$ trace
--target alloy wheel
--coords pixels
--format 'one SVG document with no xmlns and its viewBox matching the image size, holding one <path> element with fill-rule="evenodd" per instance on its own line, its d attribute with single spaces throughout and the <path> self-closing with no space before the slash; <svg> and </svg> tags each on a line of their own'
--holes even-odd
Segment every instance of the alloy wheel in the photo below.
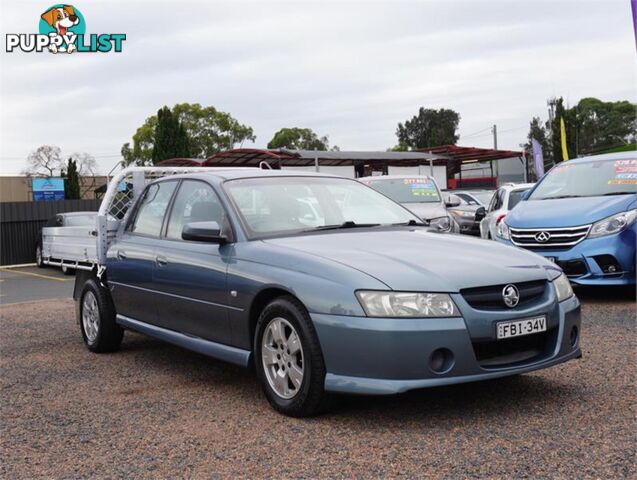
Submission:
<svg viewBox="0 0 637 480">
<path fill-rule="evenodd" d="M 95 295 L 92 291 L 87 291 L 84 296 L 82 307 L 82 321 L 84 332 L 89 343 L 94 343 L 96 340 L 98 335 L 100 322 L 100 317 L 98 305 Z"/>
<path fill-rule="evenodd" d="M 269 385 L 280 398 L 291 399 L 300 391 L 304 377 L 304 354 L 300 338 L 296 330 L 290 322 L 280 316 L 271 320 L 266 327 L 262 336 L 261 351 L 262 363 Z"/>
</svg>

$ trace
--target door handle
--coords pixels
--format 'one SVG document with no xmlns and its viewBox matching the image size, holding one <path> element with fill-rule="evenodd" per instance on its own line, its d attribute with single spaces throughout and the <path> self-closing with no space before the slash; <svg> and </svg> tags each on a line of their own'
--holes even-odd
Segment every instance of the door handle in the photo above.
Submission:
<svg viewBox="0 0 637 480">
<path fill-rule="evenodd" d="M 155 260 L 157 265 L 160 267 L 162 267 L 166 266 L 168 262 L 166 257 L 161 256 L 157 256 Z"/>
<path fill-rule="evenodd" d="M 121 250 L 118 250 L 117 253 L 117 259 L 120 260 L 126 260 L 127 258 L 127 256 L 125 252 Z"/>
</svg>

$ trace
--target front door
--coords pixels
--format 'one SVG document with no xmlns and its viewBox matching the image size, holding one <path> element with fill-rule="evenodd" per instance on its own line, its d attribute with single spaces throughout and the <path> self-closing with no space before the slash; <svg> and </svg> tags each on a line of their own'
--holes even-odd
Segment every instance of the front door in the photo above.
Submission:
<svg viewBox="0 0 637 480">
<path fill-rule="evenodd" d="M 232 246 L 200 242 L 184 241 L 181 236 L 184 225 L 191 222 L 214 221 L 221 226 L 225 225 L 226 215 L 217 195 L 208 183 L 198 180 L 184 180 L 178 190 L 161 240 L 155 250 L 155 265 L 153 273 L 154 288 L 160 292 L 157 303 L 160 325 L 165 328 L 222 343 L 230 343 L 231 339 L 229 324 L 227 294 L 226 277 L 228 253 L 232 250 Z"/>
<path fill-rule="evenodd" d="M 152 324 L 158 324 L 157 305 L 157 294 L 153 282 L 153 273 L 156 255 L 155 248 L 159 240 L 167 209 L 178 182 L 173 180 L 160 182 L 149 186 L 144 192 L 131 221 L 121 236 L 109 249 L 107 257 L 107 276 L 116 310 L 120 314 L 133 319 Z"/>
</svg>

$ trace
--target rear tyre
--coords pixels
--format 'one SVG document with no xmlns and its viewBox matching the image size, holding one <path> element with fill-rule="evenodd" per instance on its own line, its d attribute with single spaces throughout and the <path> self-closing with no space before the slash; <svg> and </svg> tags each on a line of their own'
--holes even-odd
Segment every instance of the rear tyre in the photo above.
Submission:
<svg viewBox="0 0 637 480">
<path fill-rule="evenodd" d="M 116 323 L 114 306 L 108 290 L 99 285 L 94 278 L 87 280 L 80 296 L 80 316 L 79 320 L 81 333 L 86 346 L 90 351 L 98 353 L 111 352 L 119 349 L 123 336 L 123 329 Z"/>
<path fill-rule="evenodd" d="M 327 395 L 324 390 L 326 370 L 318 338 L 308 313 L 298 300 L 290 296 L 283 296 L 274 300 L 264 308 L 257 322 L 254 342 L 255 362 L 256 372 L 266 397 L 274 409 L 286 415 L 296 417 L 304 417 L 316 415 L 323 411 L 327 403 Z"/>
<path fill-rule="evenodd" d="M 36 266 L 39 268 L 43 268 L 46 266 L 43 262 L 42 253 L 42 249 L 39 243 L 36 247 L 35 257 L 36 259 Z"/>
</svg>

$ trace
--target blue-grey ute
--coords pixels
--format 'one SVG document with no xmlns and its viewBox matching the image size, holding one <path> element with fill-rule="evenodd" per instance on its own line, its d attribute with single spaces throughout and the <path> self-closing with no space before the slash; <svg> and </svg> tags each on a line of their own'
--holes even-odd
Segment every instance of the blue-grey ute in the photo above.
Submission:
<svg viewBox="0 0 637 480">
<path fill-rule="evenodd" d="M 483 240 L 431 231 L 412 213 L 375 190 L 354 180 L 318 174 L 250 169 L 213 170 L 165 177 L 149 184 L 124 219 L 107 252 L 106 268 L 99 277 L 90 272 L 78 272 L 75 295 L 81 333 L 89 349 L 97 352 L 117 350 L 125 329 L 132 329 L 219 359 L 245 366 L 253 363 L 267 399 L 277 411 L 297 417 L 319 413 L 329 393 L 391 394 L 419 388 L 489 379 L 533 371 L 580 357 L 580 304 L 559 266 L 531 252 Z"/>
</svg>

